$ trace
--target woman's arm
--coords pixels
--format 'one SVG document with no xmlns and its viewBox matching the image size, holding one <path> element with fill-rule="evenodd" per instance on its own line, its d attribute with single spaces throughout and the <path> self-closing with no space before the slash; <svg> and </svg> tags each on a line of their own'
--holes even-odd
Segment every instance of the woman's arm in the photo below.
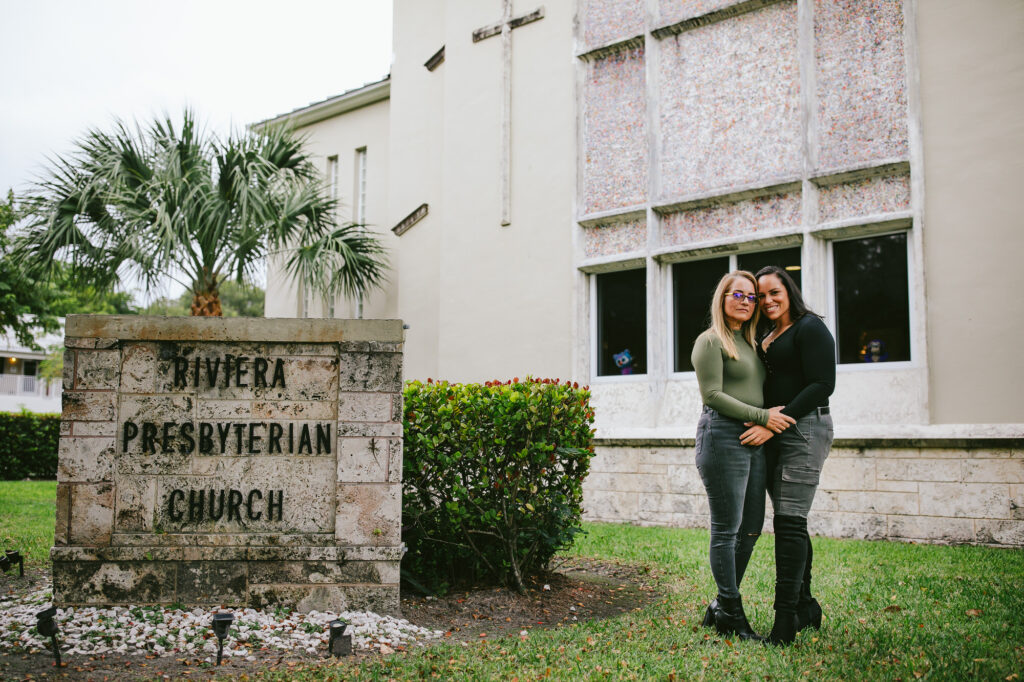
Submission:
<svg viewBox="0 0 1024 682">
<path fill-rule="evenodd" d="M 768 423 L 769 410 L 752 406 L 740 401 L 724 392 L 723 387 L 724 358 L 721 344 L 705 335 L 697 338 L 691 355 L 691 359 L 695 369 L 703 402 L 723 415 L 742 421 L 752 421 L 763 426 Z"/>
<path fill-rule="evenodd" d="M 820 319 L 814 317 L 804 324 L 794 339 L 795 348 L 800 355 L 801 365 L 806 384 L 796 396 L 783 408 L 783 413 L 797 419 L 805 415 L 823 403 L 833 393 L 835 386 L 836 362 L 835 343 L 831 333 Z"/>
</svg>

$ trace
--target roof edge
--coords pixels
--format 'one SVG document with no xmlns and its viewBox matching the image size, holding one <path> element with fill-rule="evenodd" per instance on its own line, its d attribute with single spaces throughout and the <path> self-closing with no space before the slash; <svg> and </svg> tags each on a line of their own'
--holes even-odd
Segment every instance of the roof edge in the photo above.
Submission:
<svg viewBox="0 0 1024 682">
<path fill-rule="evenodd" d="M 390 95 L 390 75 L 378 81 L 370 83 L 363 86 L 275 117 L 251 124 L 250 128 L 258 131 L 268 126 L 287 122 L 296 128 L 307 126 L 337 115 L 388 99 Z"/>
</svg>

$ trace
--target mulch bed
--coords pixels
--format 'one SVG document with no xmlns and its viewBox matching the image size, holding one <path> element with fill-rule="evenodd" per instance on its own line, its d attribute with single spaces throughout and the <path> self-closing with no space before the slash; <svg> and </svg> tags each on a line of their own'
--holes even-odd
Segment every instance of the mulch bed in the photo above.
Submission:
<svg viewBox="0 0 1024 682">
<path fill-rule="evenodd" d="M 583 621 L 611 618 L 640 608 L 657 597 L 657 577 L 642 567 L 578 558 L 561 559 L 554 570 L 530 580 L 525 595 L 504 588 L 457 591 L 441 597 L 403 596 L 401 603 L 404 618 L 417 625 L 445 631 L 444 639 L 427 641 L 428 647 L 438 642 L 491 640 L 505 636 L 517 636 L 524 630 L 552 628 Z M 172 679 L 209 678 L 217 674 L 230 676 L 270 669 L 280 670 L 322 662 L 330 665 L 325 652 L 318 656 L 298 652 L 254 651 L 256 662 L 230 658 L 218 669 L 199 658 L 173 654 L 162 656 L 64 656 L 65 667 L 56 669 L 50 651 L 30 653 L 1 649 L 0 654 L 0 679 L 132 680 L 165 677 Z M 49 584 L 51 576 L 44 570 L 27 570 L 24 579 L 6 575 L 0 576 L 0 590 L 5 593 L 24 594 Z M 357 660 L 383 655 L 377 651 L 363 651 L 353 657 Z"/>
</svg>

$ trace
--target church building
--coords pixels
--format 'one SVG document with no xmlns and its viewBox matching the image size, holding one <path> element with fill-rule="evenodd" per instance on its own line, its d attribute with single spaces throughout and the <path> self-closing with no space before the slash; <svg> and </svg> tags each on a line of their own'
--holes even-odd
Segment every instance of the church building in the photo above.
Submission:
<svg viewBox="0 0 1024 682">
<path fill-rule="evenodd" d="M 836 436 L 810 519 L 811 533 L 845 537 L 1024 545 L 1024 360 L 1021 355 L 1024 234 L 1016 198 L 1024 163 L 1024 4 L 1011 0 L 394 0 L 393 70 L 382 80 L 256 125 L 287 122 L 306 135 L 347 218 L 371 226 L 390 250 L 390 282 L 361 300 L 320 300 L 284 277 L 278 263 L 269 263 L 266 316 L 401 318 L 407 325 L 405 378 L 467 382 L 530 376 L 566 378 L 592 387 L 598 449 L 584 491 L 588 519 L 688 527 L 707 526 L 707 499 L 694 463 L 694 437 L 701 401 L 690 358 L 693 341 L 706 326 L 710 293 L 724 272 L 776 264 L 790 272 L 837 340 L 837 386 L 830 401 Z"/>
</svg>

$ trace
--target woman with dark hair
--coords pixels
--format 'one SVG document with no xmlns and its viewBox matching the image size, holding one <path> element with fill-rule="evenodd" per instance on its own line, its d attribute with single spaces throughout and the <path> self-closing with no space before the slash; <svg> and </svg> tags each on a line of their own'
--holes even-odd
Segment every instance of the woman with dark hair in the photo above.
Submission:
<svg viewBox="0 0 1024 682">
<path fill-rule="evenodd" d="M 806 307 L 799 289 L 785 270 L 769 265 L 757 272 L 761 313 L 770 323 L 770 329 L 758 340 L 757 351 L 767 370 L 764 392 L 765 404 L 784 405 L 782 413 L 796 420 L 792 427 L 778 434 L 752 422 L 740 438 L 742 444 L 765 443 L 767 488 L 774 510 L 776 573 L 775 622 L 766 642 L 781 645 L 792 644 L 798 631 L 809 626 L 820 628 L 822 610 L 810 591 L 812 547 L 807 529 L 807 518 L 833 438 L 833 426 L 828 400 L 835 387 L 835 341 L 821 318 Z"/>
<path fill-rule="evenodd" d="M 765 457 L 759 443 L 745 445 L 738 443 L 746 421 L 759 424 L 769 433 L 781 432 L 794 420 L 780 414 L 781 408 L 764 409 L 763 386 L 765 371 L 754 347 L 758 310 L 755 277 L 748 271 L 735 271 L 724 276 L 718 284 L 710 306 L 711 326 L 696 339 L 691 355 L 704 405 L 696 436 L 696 465 L 707 492 L 710 512 L 710 565 L 718 590 L 718 596 L 707 609 L 703 625 L 713 626 L 723 635 L 737 634 L 741 639 L 764 639 L 753 632 L 743 610 L 739 586 L 763 524 L 765 503 Z"/>
</svg>

